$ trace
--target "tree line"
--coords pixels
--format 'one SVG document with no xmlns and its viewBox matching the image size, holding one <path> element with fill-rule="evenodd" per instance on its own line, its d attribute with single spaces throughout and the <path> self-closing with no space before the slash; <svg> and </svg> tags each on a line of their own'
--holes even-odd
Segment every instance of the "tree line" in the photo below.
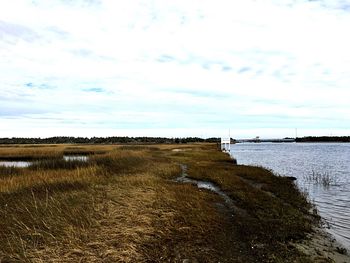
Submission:
<svg viewBox="0 0 350 263">
<path fill-rule="evenodd" d="M 298 142 L 350 142 L 350 136 L 318 136 L 320 137 L 312 136 L 307 136 L 309 137 L 296 138 L 295 141 Z"/>
<path fill-rule="evenodd" d="M 205 139 L 197 137 L 176 138 L 156 137 L 99 137 L 90 137 L 92 138 L 84 137 L 73 137 L 57 136 L 59 137 L 39 138 L 15 138 L 17 137 L 9 138 L 0 138 L 0 144 L 177 144 L 184 143 L 207 142 L 220 142 L 220 138 L 209 138 Z"/>
</svg>

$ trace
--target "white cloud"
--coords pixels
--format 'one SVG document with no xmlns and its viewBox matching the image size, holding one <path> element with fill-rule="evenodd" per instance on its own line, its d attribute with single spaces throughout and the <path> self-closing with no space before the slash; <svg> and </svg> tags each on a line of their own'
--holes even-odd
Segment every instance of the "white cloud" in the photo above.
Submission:
<svg viewBox="0 0 350 263">
<path fill-rule="evenodd" d="M 201 135 L 204 129 L 213 137 L 226 127 L 234 127 L 240 132 L 237 136 L 257 134 L 260 129 L 266 136 L 284 136 L 295 127 L 303 128 L 318 134 L 326 131 L 325 127 L 341 133 L 350 128 L 346 123 L 350 123 L 349 99 L 350 95 L 350 54 L 348 50 L 350 42 L 347 32 L 350 22 L 350 1 L 277 1 L 271 0 L 251 1 L 160 1 L 118 1 L 114 0 L 94 1 L 38 1 L 14 0 L 2 5 L 0 12 L 0 120 L 6 128 L 1 127 L 0 136 L 28 136 L 22 132 L 31 130 L 39 136 L 46 136 L 71 133 L 77 135 L 81 132 L 97 135 L 123 133 L 153 135 L 169 135 L 179 131 L 184 136 Z"/>
</svg>

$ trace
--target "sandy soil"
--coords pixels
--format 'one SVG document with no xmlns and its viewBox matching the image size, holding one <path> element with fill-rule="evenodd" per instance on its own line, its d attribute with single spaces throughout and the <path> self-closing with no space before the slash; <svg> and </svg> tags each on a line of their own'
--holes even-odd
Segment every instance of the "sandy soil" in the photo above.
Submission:
<svg viewBox="0 0 350 263">
<path fill-rule="evenodd" d="M 336 241 L 332 235 L 328 233 L 325 229 L 321 228 L 316 228 L 314 233 L 310 234 L 309 238 L 303 242 L 299 244 L 295 244 L 295 246 L 307 255 L 311 257 L 313 261 L 318 263 L 323 262 L 348 263 L 350 263 L 350 258 L 349 251 L 346 252 L 342 246 Z"/>
</svg>

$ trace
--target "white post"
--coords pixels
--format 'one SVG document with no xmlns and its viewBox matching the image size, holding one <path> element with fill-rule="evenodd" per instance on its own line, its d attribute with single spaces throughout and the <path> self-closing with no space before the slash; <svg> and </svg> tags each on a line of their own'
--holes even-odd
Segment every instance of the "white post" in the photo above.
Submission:
<svg viewBox="0 0 350 263">
<path fill-rule="evenodd" d="M 221 138 L 221 146 L 222 150 L 226 152 L 230 152 L 230 138 Z"/>
<path fill-rule="evenodd" d="M 231 142 L 230 129 L 229 130 L 229 142 L 228 140 L 229 146 L 229 153 L 231 150 Z"/>
</svg>

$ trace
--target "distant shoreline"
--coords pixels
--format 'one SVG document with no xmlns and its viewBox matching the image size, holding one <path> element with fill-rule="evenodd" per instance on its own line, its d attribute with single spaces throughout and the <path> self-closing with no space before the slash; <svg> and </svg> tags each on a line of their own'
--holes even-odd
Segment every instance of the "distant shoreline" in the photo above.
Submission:
<svg viewBox="0 0 350 263">
<path fill-rule="evenodd" d="M 308 137 L 296 138 L 295 141 L 298 142 L 342 142 L 347 143 L 345 142 L 350 142 L 350 136 L 321 136 L 317 137 L 309 136 Z"/>
<path fill-rule="evenodd" d="M 20 137 L 4 138 L 0 138 L 0 145 L 32 145 L 39 144 L 37 145 L 50 144 L 84 144 L 82 145 L 111 144 L 176 144 L 199 143 L 220 143 L 221 139 L 218 137 L 203 138 L 197 137 L 174 137 L 170 138 L 166 137 L 133 137 L 123 136 L 101 137 L 81 137 L 57 136 L 56 137 L 40 138 L 26 138 Z M 251 139 L 235 139 L 231 138 L 231 143 L 259 143 L 263 142 L 280 143 L 322 143 L 350 143 L 350 136 L 309 136 L 305 137 L 289 138 L 291 137 L 272 139 L 263 139 L 259 137 Z"/>
<path fill-rule="evenodd" d="M 265 142 L 278 143 L 295 143 L 293 142 L 300 143 L 350 143 L 350 136 L 308 136 L 306 137 L 291 138 L 275 139 L 255 139 L 257 138 L 251 139 L 247 139 L 235 140 L 235 143 L 261 143 Z"/>
</svg>

